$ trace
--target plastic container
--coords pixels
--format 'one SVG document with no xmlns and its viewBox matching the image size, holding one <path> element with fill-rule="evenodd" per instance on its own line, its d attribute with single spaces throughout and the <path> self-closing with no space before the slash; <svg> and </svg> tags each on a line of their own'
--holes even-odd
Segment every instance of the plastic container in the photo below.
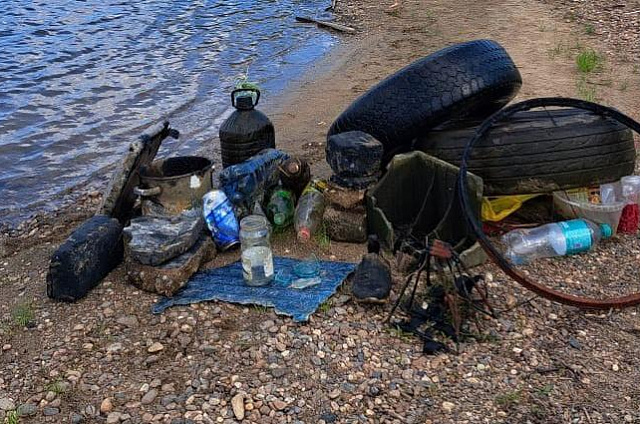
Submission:
<svg viewBox="0 0 640 424">
<path fill-rule="evenodd" d="M 640 176 L 632 175 L 634 176 L 630 176 L 624 177 L 619 181 L 622 187 L 622 196 L 628 203 L 632 203 L 640 204 Z"/>
<path fill-rule="evenodd" d="M 541 258 L 570 255 L 588 251 L 603 239 L 611 237 L 613 230 L 608 224 L 599 224 L 583 219 L 578 219 L 556 223 L 553 223 L 530 229 L 523 229 L 512 231 L 504 235 L 502 240 L 506 248 L 506 256 L 512 263 L 519 265 L 528 263 L 536 259 Z"/>
<path fill-rule="evenodd" d="M 276 230 L 282 230 L 292 224 L 295 208 L 294 196 L 290 191 L 283 189 L 277 189 L 271 194 L 267 208 L 267 215 Z"/>
<path fill-rule="evenodd" d="M 581 218 L 589 220 L 599 224 L 607 224 L 613 229 L 614 233 L 617 229 L 625 202 L 618 201 L 606 204 L 594 204 L 586 201 L 578 200 L 579 195 L 565 191 L 553 192 L 554 205 L 555 211 L 561 216 L 566 219 L 574 219 Z"/>
<path fill-rule="evenodd" d="M 622 196 L 626 204 L 622 212 L 622 214 L 618 228 L 618 232 L 628 234 L 635 234 L 638 230 L 640 215 L 640 176 L 634 176 L 623 177 L 620 181 Z"/>
<path fill-rule="evenodd" d="M 317 231 L 321 224 L 325 207 L 325 201 L 323 192 L 325 187 L 324 183 L 317 180 L 312 180 L 305 188 L 299 200 L 295 211 L 294 222 L 295 230 L 299 241 L 304 242 L 308 242 Z"/>
<path fill-rule="evenodd" d="M 243 276 L 247 285 L 254 286 L 263 286 L 269 284 L 272 280 L 274 276 L 274 272 L 273 257 L 269 239 L 269 226 L 266 218 L 258 215 L 249 215 L 241 220 L 240 224 L 241 258 L 243 270 Z"/>
<path fill-rule="evenodd" d="M 237 89 L 232 92 L 231 96 L 232 106 L 237 109 L 224 121 L 219 130 L 219 136 L 223 168 L 245 161 L 266 148 L 275 148 L 275 133 L 273 125 L 265 114 L 255 109 L 260 98 L 260 91 L 256 89 Z"/>
<path fill-rule="evenodd" d="M 239 231 L 238 222 L 233 210 L 232 206 L 224 192 L 220 190 L 213 190 L 203 196 L 203 215 L 217 247 L 221 250 L 226 250 L 239 243 Z"/>
<path fill-rule="evenodd" d="M 220 187 L 225 193 L 238 212 L 238 217 L 250 214 L 254 207 L 256 201 L 263 202 L 265 193 L 272 188 L 277 186 L 280 178 L 279 166 L 288 159 L 289 155 L 276 149 L 265 149 L 265 150 L 243 162 L 226 168 L 219 174 Z"/>
</svg>

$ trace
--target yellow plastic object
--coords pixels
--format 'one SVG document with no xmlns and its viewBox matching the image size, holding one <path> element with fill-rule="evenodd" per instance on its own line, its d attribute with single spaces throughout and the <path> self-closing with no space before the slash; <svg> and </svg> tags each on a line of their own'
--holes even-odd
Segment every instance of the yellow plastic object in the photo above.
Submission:
<svg viewBox="0 0 640 424">
<path fill-rule="evenodd" d="M 481 214 L 483 221 L 489 221 L 496 222 L 502 220 L 519 209 L 523 203 L 531 199 L 540 195 L 541 194 L 532 194 L 528 195 L 518 195 L 494 197 L 483 197 Z"/>
</svg>

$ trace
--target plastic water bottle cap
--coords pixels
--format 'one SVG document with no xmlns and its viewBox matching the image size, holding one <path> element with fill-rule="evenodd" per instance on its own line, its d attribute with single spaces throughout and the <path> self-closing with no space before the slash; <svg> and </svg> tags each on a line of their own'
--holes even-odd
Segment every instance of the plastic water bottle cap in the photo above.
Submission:
<svg viewBox="0 0 640 424">
<path fill-rule="evenodd" d="M 301 241 L 305 241 L 305 242 L 310 240 L 311 236 L 309 228 L 303 227 L 298 231 L 298 236 Z"/>
<path fill-rule="evenodd" d="M 282 225 L 285 221 L 286 219 L 286 215 L 283 213 L 277 213 L 273 215 L 274 224 L 278 225 Z"/>
<path fill-rule="evenodd" d="M 611 226 L 607 224 L 600 224 L 600 228 L 602 233 L 603 238 L 605 238 L 606 239 L 611 237 L 613 233 Z"/>
</svg>

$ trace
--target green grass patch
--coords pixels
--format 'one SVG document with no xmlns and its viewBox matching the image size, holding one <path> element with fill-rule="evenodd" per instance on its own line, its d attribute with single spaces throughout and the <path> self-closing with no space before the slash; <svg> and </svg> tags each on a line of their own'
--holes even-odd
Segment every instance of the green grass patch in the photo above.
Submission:
<svg viewBox="0 0 640 424">
<path fill-rule="evenodd" d="M 34 320 L 35 316 L 32 306 L 28 303 L 23 303 L 16 306 L 11 315 L 14 323 L 21 327 L 25 327 Z"/>
<path fill-rule="evenodd" d="M 319 308 L 320 311 L 326 314 L 328 313 L 332 306 L 331 300 L 327 300 L 320 305 Z"/>
<path fill-rule="evenodd" d="M 586 24 L 584 28 L 585 34 L 590 35 L 596 34 L 595 33 L 595 27 L 591 24 Z"/>
<path fill-rule="evenodd" d="M 4 420 L 4 424 L 19 424 L 19 415 L 17 411 L 13 410 L 12 411 L 8 411 L 6 415 Z"/>
<path fill-rule="evenodd" d="M 63 382 L 59 379 L 50 383 L 45 387 L 46 391 L 54 392 L 57 396 L 65 392 L 66 388 L 66 387 Z"/>
<path fill-rule="evenodd" d="M 253 309 L 257 312 L 262 313 L 267 313 L 269 310 L 269 308 L 265 306 L 259 305 L 253 305 Z"/>
<path fill-rule="evenodd" d="M 498 395 L 495 399 L 496 404 L 502 407 L 511 407 L 515 405 L 519 404 L 522 399 L 522 394 L 520 390 L 509 392 Z"/>
<path fill-rule="evenodd" d="M 315 233 L 314 238 L 317 244 L 320 248 L 324 250 L 328 250 L 329 249 L 331 245 L 331 241 L 327 233 L 327 231 L 326 227 L 323 222 L 316 234 Z"/>
<path fill-rule="evenodd" d="M 586 49 L 577 54 L 576 62 L 578 69 L 581 73 L 586 74 L 597 71 L 601 68 L 604 61 L 603 57 L 598 53 L 594 50 L 590 49 Z"/>
<path fill-rule="evenodd" d="M 553 392 L 554 388 L 555 387 L 551 384 L 547 384 L 537 389 L 536 392 L 538 395 L 547 397 Z"/>
</svg>

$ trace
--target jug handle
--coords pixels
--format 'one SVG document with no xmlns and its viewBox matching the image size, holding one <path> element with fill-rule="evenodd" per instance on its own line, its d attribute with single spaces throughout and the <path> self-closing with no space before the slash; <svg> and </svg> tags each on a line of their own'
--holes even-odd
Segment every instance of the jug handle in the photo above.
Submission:
<svg viewBox="0 0 640 424">
<path fill-rule="evenodd" d="M 254 107 L 257 106 L 261 95 L 260 90 L 252 88 L 239 88 L 241 89 L 236 89 L 231 92 L 231 98 L 232 106 L 235 107 L 235 94 L 239 92 L 244 92 L 246 91 L 255 92 L 257 95 L 255 102 L 253 105 Z"/>
<path fill-rule="evenodd" d="M 142 197 L 148 197 L 155 196 L 160 194 L 162 190 L 161 187 L 155 187 L 147 189 L 140 188 L 139 186 L 135 186 L 133 190 L 134 194 L 135 194 Z"/>
</svg>

